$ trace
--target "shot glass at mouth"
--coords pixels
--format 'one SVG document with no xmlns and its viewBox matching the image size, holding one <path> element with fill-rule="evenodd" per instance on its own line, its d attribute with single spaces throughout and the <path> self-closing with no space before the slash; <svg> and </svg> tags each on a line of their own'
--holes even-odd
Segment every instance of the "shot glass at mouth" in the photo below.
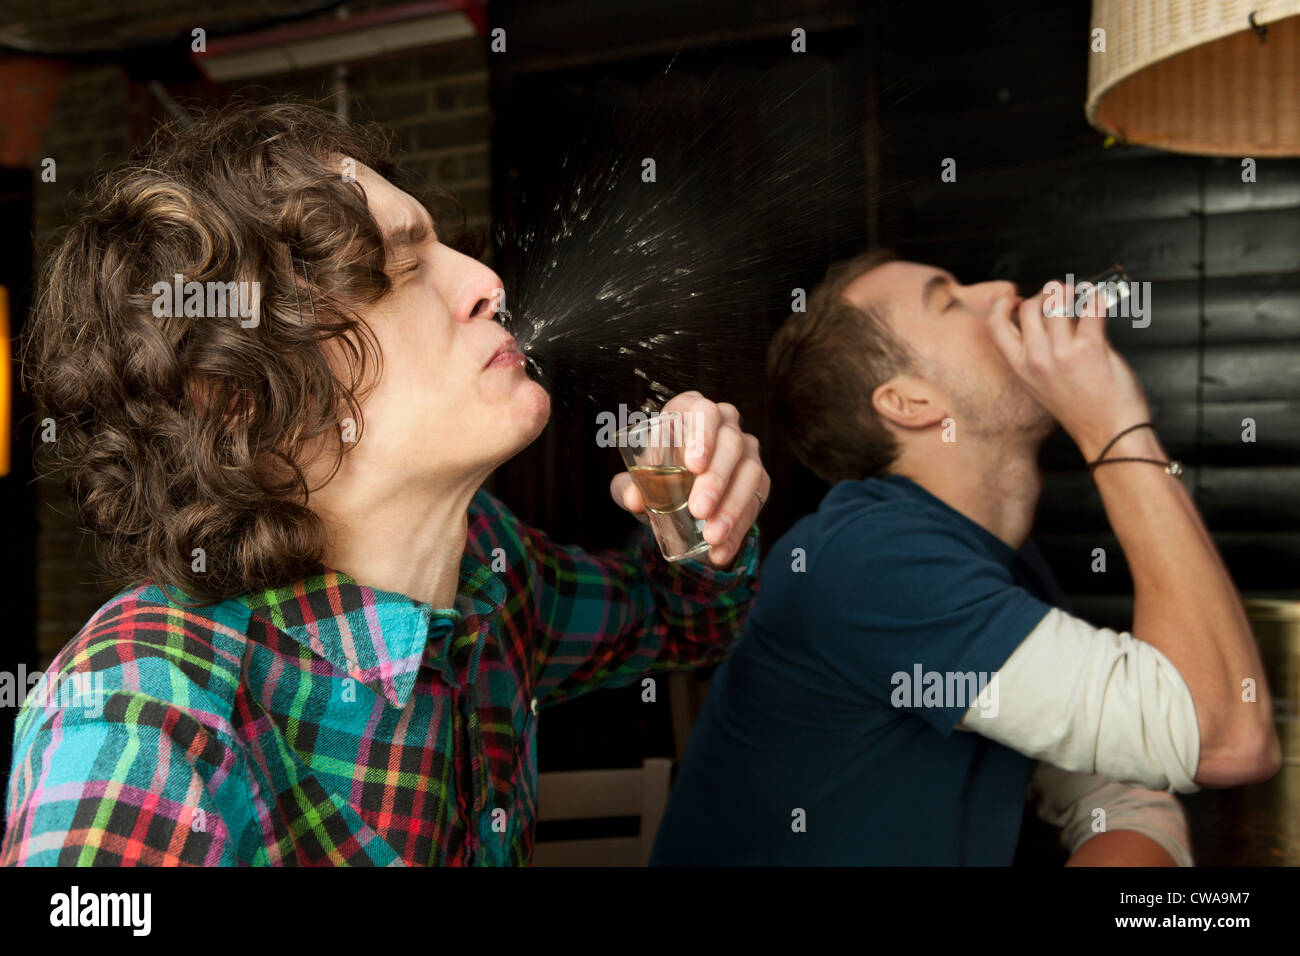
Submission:
<svg viewBox="0 0 1300 956">
<path fill-rule="evenodd" d="M 1111 268 L 1079 281 L 1076 286 L 1074 318 L 1082 318 L 1091 307 L 1094 298 L 1099 297 L 1104 304 L 1104 314 L 1108 316 L 1116 315 L 1123 302 L 1130 296 L 1130 285 L 1129 280 L 1122 266 L 1117 264 Z"/>
<path fill-rule="evenodd" d="M 1061 291 L 1052 293 L 1043 304 L 1043 316 L 1058 317 L 1068 313 L 1076 320 L 1083 317 L 1093 306 L 1094 301 L 1099 297 L 1104 306 L 1104 314 L 1108 316 L 1117 314 L 1122 305 L 1131 294 L 1130 282 L 1122 265 L 1116 264 L 1110 268 L 1076 281 L 1071 289 L 1068 284 L 1053 280 L 1044 285 L 1045 289 L 1055 282 L 1060 284 Z M 1063 292 L 1065 301 L 1060 302 Z"/>
</svg>

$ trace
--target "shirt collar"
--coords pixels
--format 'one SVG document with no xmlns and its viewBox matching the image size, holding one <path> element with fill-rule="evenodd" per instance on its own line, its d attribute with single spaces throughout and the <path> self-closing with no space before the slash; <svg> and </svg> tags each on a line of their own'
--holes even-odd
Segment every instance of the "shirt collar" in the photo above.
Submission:
<svg viewBox="0 0 1300 956">
<path fill-rule="evenodd" d="M 1016 562 L 1018 551 L 989 530 L 924 487 L 913 479 L 893 472 L 878 477 L 865 479 L 865 481 L 883 481 L 906 492 L 916 499 L 936 507 L 971 532 L 991 558 L 1009 568 Z"/>
<path fill-rule="evenodd" d="M 467 552 L 462 557 L 455 607 L 439 609 L 396 592 L 363 586 L 347 574 L 321 565 L 292 585 L 249 593 L 239 599 L 253 615 L 269 623 L 400 709 L 409 701 L 421 663 L 431 667 L 449 682 L 463 688 L 477 679 L 482 648 L 496 615 L 504 605 L 505 589 L 499 576 Z"/>
</svg>

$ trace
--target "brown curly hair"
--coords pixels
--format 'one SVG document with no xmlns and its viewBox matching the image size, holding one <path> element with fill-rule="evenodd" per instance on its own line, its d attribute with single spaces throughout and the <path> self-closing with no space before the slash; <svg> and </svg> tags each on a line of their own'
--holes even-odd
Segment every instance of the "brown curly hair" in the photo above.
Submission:
<svg viewBox="0 0 1300 956">
<path fill-rule="evenodd" d="M 43 263 L 30 325 L 22 347 L 23 376 L 37 408 L 38 430 L 47 439 L 36 454 L 39 472 L 63 475 L 83 526 L 93 534 L 108 581 L 117 588 L 147 580 L 183 592 L 179 602 L 205 604 L 295 580 L 320 564 L 325 547 L 324 525 L 307 506 L 309 490 L 299 459 L 309 441 L 338 432 L 346 416 L 363 428 L 360 402 L 381 369 L 378 345 L 358 311 L 387 295 L 394 275 L 411 264 L 387 261 L 383 237 L 344 158 L 365 164 L 419 197 L 434 216 L 440 239 L 474 255 L 478 247 L 450 193 L 404 183 L 394 163 L 390 135 L 372 124 L 351 125 L 315 105 L 285 103 L 259 106 L 237 105 L 193 116 L 192 125 L 168 124 L 128 162 L 92 184 L 86 209 Z M 178 273 L 187 282 L 260 283 L 258 322 L 247 328 L 238 318 L 154 314 L 154 283 L 170 283 Z M 337 340 L 348 374 L 336 375 L 321 345 Z M 346 450 L 343 442 L 326 439 L 336 471 Z"/>
</svg>

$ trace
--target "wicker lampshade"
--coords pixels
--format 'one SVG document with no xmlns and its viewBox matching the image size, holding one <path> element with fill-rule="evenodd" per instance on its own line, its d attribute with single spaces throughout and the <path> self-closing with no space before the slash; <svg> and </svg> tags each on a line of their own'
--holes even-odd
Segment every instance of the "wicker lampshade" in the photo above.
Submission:
<svg viewBox="0 0 1300 956">
<path fill-rule="evenodd" d="M 1092 29 L 1105 29 L 1105 52 L 1090 52 L 1086 113 L 1090 124 L 1127 142 L 1178 152 L 1249 157 L 1300 156 L 1300 0 L 1093 0 Z M 1262 41 L 1257 27 L 1267 28 Z"/>
</svg>

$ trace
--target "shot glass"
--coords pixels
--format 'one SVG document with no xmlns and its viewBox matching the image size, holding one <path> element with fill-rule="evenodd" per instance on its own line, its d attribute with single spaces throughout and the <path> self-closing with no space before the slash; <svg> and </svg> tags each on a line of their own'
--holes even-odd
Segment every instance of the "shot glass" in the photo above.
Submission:
<svg viewBox="0 0 1300 956">
<path fill-rule="evenodd" d="M 1117 315 L 1121 305 L 1130 295 L 1129 280 L 1122 265 L 1115 264 L 1111 268 L 1080 280 L 1076 284 L 1074 318 L 1081 318 L 1090 306 L 1094 296 L 1100 296 L 1104 304 L 1105 314 L 1109 316 Z"/>
<path fill-rule="evenodd" d="M 661 413 L 617 433 L 616 440 L 620 454 L 646 505 L 650 525 L 663 555 L 667 560 L 676 562 L 703 554 L 711 547 L 703 538 L 704 520 L 694 518 L 686 505 L 696 476 L 685 465 L 686 428 L 680 412 Z"/>
<path fill-rule="evenodd" d="M 1069 312 L 1073 319 L 1080 319 L 1091 306 L 1095 297 L 1100 297 L 1104 306 L 1104 315 L 1111 316 L 1118 314 L 1121 307 L 1131 294 L 1130 281 L 1122 265 L 1117 263 L 1108 269 L 1074 281 L 1073 305 Z M 1044 315 L 1066 315 L 1066 308 L 1055 306 L 1050 308 L 1044 303 Z"/>
</svg>

